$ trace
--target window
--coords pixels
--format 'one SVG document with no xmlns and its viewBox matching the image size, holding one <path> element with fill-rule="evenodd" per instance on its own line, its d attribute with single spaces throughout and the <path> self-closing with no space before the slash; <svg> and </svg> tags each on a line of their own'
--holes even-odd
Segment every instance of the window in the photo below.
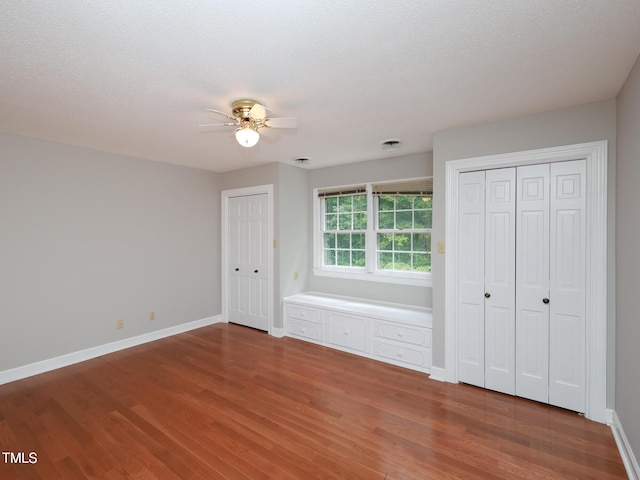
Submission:
<svg viewBox="0 0 640 480">
<path fill-rule="evenodd" d="M 352 193 L 324 196 L 323 223 L 323 265 L 330 266 L 364 268 L 366 255 L 365 240 L 367 225 L 367 199 L 365 191 Z"/>
<path fill-rule="evenodd" d="M 422 272 L 430 272 L 431 268 L 430 249 L 431 204 L 431 196 L 395 195 L 396 196 L 386 195 L 378 198 L 377 247 L 377 268 L 382 270 Z"/>
<path fill-rule="evenodd" d="M 424 280 L 430 277 L 431 263 L 432 183 L 432 179 L 417 179 L 413 180 L 368 184 L 338 188 L 316 189 L 316 223 L 318 227 L 315 236 L 315 273 L 322 275 L 343 276 L 373 280 L 423 284 Z"/>
</svg>

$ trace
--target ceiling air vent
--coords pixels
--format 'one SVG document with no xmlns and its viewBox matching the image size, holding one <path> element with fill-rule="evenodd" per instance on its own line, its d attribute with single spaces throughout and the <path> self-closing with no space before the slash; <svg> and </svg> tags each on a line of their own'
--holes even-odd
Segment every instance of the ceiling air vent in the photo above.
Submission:
<svg viewBox="0 0 640 480">
<path fill-rule="evenodd" d="M 382 148 L 385 150 L 393 149 L 397 149 L 401 147 L 402 140 L 398 139 L 389 139 L 382 142 Z"/>
</svg>

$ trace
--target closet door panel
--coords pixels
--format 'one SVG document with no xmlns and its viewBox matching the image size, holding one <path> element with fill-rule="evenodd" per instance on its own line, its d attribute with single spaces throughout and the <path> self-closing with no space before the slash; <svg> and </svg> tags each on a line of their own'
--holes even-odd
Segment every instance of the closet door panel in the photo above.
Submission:
<svg viewBox="0 0 640 480">
<path fill-rule="evenodd" d="M 227 248 L 229 269 L 227 275 L 229 288 L 228 295 L 228 321 L 266 331 L 269 325 L 268 298 L 268 284 L 269 278 L 268 251 L 269 241 L 267 237 L 268 225 L 268 196 L 264 194 L 228 198 L 228 219 Z"/>
<path fill-rule="evenodd" d="M 580 160 L 460 174 L 459 190 L 459 302 L 458 306 L 459 332 L 459 379 L 464 382 L 581 412 L 585 411 L 586 340 L 585 311 L 585 281 L 588 262 L 586 247 L 586 161 Z"/>
<path fill-rule="evenodd" d="M 459 381 L 478 386 L 484 387 L 485 369 L 484 356 L 485 358 L 484 345 L 485 332 L 484 323 L 484 274 L 485 176 L 485 172 L 469 172 L 460 175 L 459 194 L 459 217 L 458 226 L 460 234 L 459 277 L 459 302 L 458 306 L 459 350 Z"/>
<path fill-rule="evenodd" d="M 549 295 L 549 164 L 519 167 L 517 173 L 518 197 L 517 205 L 516 282 L 516 395 L 542 402 L 548 402 L 549 364 L 549 306 L 544 301 Z"/>
<path fill-rule="evenodd" d="M 550 289 L 550 366 L 549 403 L 558 406 L 580 412 L 585 412 L 585 268 L 586 262 L 585 237 L 586 233 L 585 216 L 586 162 L 582 160 L 551 164 L 551 214 Z"/>
<path fill-rule="evenodd" d="M 486 171 L 485 259 L 485 387 L 494 390 L 509 394 L 515 394 L 515 232 L 515 215 L 516 201 L 515 197 L 516 175 L 516 168 L 506 168 Z"/>
</svg>

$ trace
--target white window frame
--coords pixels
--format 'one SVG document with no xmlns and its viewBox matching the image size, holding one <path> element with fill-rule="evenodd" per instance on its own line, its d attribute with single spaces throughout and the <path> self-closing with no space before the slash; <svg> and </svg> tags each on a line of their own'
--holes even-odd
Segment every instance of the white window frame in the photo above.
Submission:
<svg viewBox="0 0 640 480">
<path fill-rule="evenodd" d="M 313 194 L 313 275 L 388 283 L 430 287 L 432 283 L 432 272 L 410 272 L 381 270 L 377 269 L 376 257 L 377 253 L 377 213 L 376 209 L 377 201 L 372 192 L 372 185 L 385 182 L 371 182 L 369 183 L 359 183 L 350 185 L 336 186 L 335 190 L 344 189 L 345 191 L 359 187 L 365 186 L 367 199 L 367 227 L 365 235 L 366 240 L 365 267 L 325 266 L 323 260 L 323 229 L 324 211 L 322 199 L 319 195 L 320 191 L 327 188 L 314 188 Z M 395 180 L 388 183 L 396 183 L 404 180 Z M 431 254 L 433 259 L 433 247 L 431 246 Z"/>
</svg>

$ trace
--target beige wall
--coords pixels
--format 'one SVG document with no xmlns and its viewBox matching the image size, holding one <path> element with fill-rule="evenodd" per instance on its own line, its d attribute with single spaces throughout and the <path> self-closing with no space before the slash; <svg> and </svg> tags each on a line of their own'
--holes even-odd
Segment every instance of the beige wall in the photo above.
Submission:
<svg viewBox="0 0 640 480">
<path fill-rule="evenodd" d="M 219 177 L 214 173 L 15 136 L 0 133 L 0 371 L 6 370 L 65 354 L 220 314 Z M 116 330 L 116 319 L 124 319 L 125 329 Z M 156 312 L 156 321 L 148 321 L 151 310 Z"/>
<path fill-rule="evenodd" d="M 433 242 L 443 241 L 445 236 L 444 199 L 445 170 L 446 162 L 451 160 L 604 140 L 608 140 L 608 267 L 609 271 L 608 304 L 608 366 L 607 402 L 609 407 L 613 406 L 614 388 L 613 381 L 615 369 L 615 303 L 615 192 L 616 156 L 616 106 L 614 99 L 600 102 L 476 126 L 436 133 L 434 139 L 434 223 Z M 433 262 L 434 277 L 433 290 L 433 334 L 434 352 L 433 362 L 436 367 L 444 368 L 444 344 L 445 282 L 444 269 L 445 255 L 434 255 Z"/>
<path fill-rule="evenodd" d="M 618 154 L 616 185 L 616 215 L 617 292 L 616 301 L 617 308 L 616 357 L 616 377 L 615 408 L 627 438 L 638 459 L 640 455 L 640 376 L 637 369 L 640 364 L 640 319 L 638 304 L 638 296 L 640 281 L 640 256 L 639 251 L 640 225 L 640 128 L 640 59 L 639 57 L 617 99 L 617 114 Z"/>
</svg>

